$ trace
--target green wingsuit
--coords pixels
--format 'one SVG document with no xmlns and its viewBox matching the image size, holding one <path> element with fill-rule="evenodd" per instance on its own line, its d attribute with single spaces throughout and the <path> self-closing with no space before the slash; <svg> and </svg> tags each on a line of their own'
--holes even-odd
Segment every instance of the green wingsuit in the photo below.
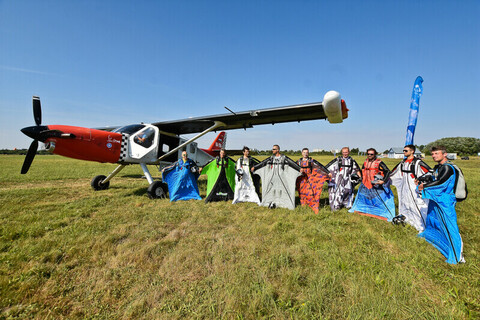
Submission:
<svg viewBox="0 0 480 320">
<path fill-rule="evenodd" d="M 222 158 L 217 157 L 206 164 L 202 169 L 201 174 L 207 174 L 207 189 L 205 202 L 207 203 L 213 201 L 222 201 L 233 200 L 235 187 L 235 162 L 231 158 L 227 157 Z"/>
</svg>

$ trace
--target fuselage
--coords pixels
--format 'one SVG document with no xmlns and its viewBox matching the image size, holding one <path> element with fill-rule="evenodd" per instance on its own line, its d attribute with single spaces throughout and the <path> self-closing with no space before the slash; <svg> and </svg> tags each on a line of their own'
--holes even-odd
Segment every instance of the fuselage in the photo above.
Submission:
<svg viewBox="0 0 480 320">
<path fill-rule="evenodd" d="M 113 132 L 89 128 L 63 125 L 34 126 L 21 129 L 23 133 L 34 139 L 45 143 L 45 149 L 55 154 L 75 159 L 105 163 L 137 164 L 157 164 L 164 165 L 176 161 L 181 154 L 181 150 L 167 157 L 159 163 L 158 158 L 172 150 L 185 140 L 178 136 L 159 131 L 158 127 L 148 124 L 134 124 L 117 128 Z M 189 157 L 195 161 L 198 165 L 202 165 L 218 154 L 219 150 L 208 149 L 204 151 L 197 147 L 197 143 L 193 142 L 185 148 Z M 212 145 L 218 144 L 218 137 Z"/>
</svg>

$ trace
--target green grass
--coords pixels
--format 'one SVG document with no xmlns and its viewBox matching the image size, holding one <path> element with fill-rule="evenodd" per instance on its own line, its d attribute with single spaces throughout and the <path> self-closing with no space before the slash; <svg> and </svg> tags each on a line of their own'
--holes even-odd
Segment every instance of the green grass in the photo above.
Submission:
<svg viewBox="0 0 480 320">
<path fill-rule="evenodd" d="M 442 254 L 417 236 L 413 227 L 394 226 L 383 221 L 340 211 L 332 214 L 327 205 L 316 216 L 310 208 L 298 207 L 293 211 L 282 209 L 271 210 L 251 204 L 209 203 L 194 201 L 171 203 L 167 200 L 149 200 L 146 195 L 147 183 L 139 166 L 129 166 L 111 181 L 111 189 L 95 192 L 90 188 L 92 176 L 112 172 L 114 165 L 83 162 L 55 156 L 37 156 L 28 175 L 19 175 L 23 156 L 0 156 L 0 319 L 140 319 L 210 318 L 241 319 L 275 318 L 281 319 L 478 319 L 480 315 L 480 216 L 478 211 L 480 187 L 480 160 L 456 161 L 466 176 L 470 198 L 456 206 L 467 264 L 447 265 Z M 201 195 L 205 196 L 206 180 L 200 179 Z M 398 160 L 385 159 L 391 168 Z M 330 157 L 317 157 L 325 165 Z M 326 203 L 327 194 L 324 190 L 321 203 Z"/>
</svg>

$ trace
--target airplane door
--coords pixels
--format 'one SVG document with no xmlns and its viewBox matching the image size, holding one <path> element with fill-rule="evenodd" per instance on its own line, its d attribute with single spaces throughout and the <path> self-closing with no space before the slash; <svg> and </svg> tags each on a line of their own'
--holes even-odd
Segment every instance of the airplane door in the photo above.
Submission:
<svg viewBox="0 0 480 320">
<path fill-rule="evenodd" d="M 180 144 L 180 139 L 178 136 L 174 136 L 161 133 L 160 136 L 160 141 L 157 158 L 158 156 L 158 158 L 166 154 L 175 148 Z M 178 151 L 178 152 L 170 155 L 165 158 L 163 158 L 162 162 L 167 163 L 171 163 L 176 161 L 181 158 L 181 150 Z"/>
<path fill-rule="evenodd" d="M 142 160 L 140 162 L 152 162 L 156 160 L 157 151 L 159 136 L 159 131 L 157 127 L 151 126 L 147 126 L 134 134 L 129 137 L 129 157 L 133 160 Z"/>
</svg>

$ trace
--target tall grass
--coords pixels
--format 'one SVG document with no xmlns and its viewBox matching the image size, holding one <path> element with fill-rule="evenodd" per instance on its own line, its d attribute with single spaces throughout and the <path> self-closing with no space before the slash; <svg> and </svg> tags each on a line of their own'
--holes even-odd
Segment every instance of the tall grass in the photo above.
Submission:
<svg viewBox="0 0 480 320">
<path fill-rule="evenodd" d="M 474 319 L 480 317 L 480 235 L 479 195 L 480 189 L 479 160 L 457 161 L 466 176 L 470 198 L 457 205 L 458 222 L 464 243 L 466 264 L 448 265 L 437 250 L 416 235 L 415 228 L 395 226 L 387 222 L 349 213 L 345 210 L 333 213 L 328 209 L 326 191 L 321 200 L 326 205 L 317 216 L 308 207 L 298 207 L 292 211 L 284 209 L 271 210 L 251 204 L 209 203 L 193 201 L 170 203 L 168 199 L 151 201 L 146 195 L 147 184 L 139 167 L 129 166 L 112 181 L 109 190 L 94 192 L 88 184 L 94 175 L 112 172 L 114 165 L 84 162 L 53 156 L 37 156 L 28 175 L 19 175 L 23 156 L 0 156 L 1 173 L 0 188 L 0 319 L 26 318 L 31 319 L 149 319 L 202 318 L 251 319 L 266 318 L 325 319 Z M 205 196 L 206 183 L 203 177 L 200 183 L 201 195 Z M 391 168 L 398 161 L 386 159 Z M 329 157 L 317 157 L 325 165 Z"/>
</svg>

